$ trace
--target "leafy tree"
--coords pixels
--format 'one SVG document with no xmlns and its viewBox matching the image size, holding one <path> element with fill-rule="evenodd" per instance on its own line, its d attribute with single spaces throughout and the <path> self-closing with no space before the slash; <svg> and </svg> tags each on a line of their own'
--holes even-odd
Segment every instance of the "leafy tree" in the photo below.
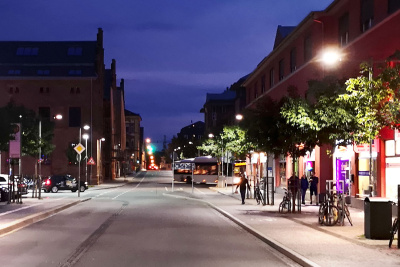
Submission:
<svg viewBox="0 0 400 267">
<path fill-rule="evenodd" d="M 27 155 L 37 157 L 39 153 L 39 120 L 33 111 L 21 106 L 17 106 L 11 102 L 6 106 L 0 108 L 0 147 L 1 151 L 8 151 L 8 144 L 12 130 L 11 123 L 21 123 L 22 133 L 21 137 L 22 141 L 21 147 L 23 155 Z M 41 146 L 40 144 L 42 155 L 48 155 L 54 150 L 54 146 L 52 143 L 54 124 L 46 119 L 42 119 Z"/>
</svg>

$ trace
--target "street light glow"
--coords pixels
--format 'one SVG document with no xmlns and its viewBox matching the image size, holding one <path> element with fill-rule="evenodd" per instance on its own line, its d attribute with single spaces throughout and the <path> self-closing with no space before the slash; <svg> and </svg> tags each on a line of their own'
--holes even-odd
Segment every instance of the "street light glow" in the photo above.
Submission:
<svg viewBox="0 0 400 267">
<path fill-rule="evenodd" d="M 82 137 L 83 139 L 87 140 L 89 138 L 89 134 L 83 134 Z"/>
<path fill-rule="evenodd" d="M 54 119 L 60 120 L 64 117 L 60 114 L 56 114 L 54 117 Z"/>
<path fill-rule="evenodd" d="M 322 56 L 322 60 L 325 64 L 329 65 L 333 65 L 342 60 L 341 59 L 339 52 L 338 54 L 338 51 L 332 50 L 328 50 L 324 52 Z"/>
<path fill-rule="evenodd" d="M 236 120 L 240 120 L 239 121 L 243 119 L 243 115 L 242 114 L 238 114 L 235 116 Z"/>
<path fill-rule="evenodd" d="M 84 125 L 83 128 L 85 130 L 89 130 L 90 128 L 90 126 L 88 125 Z"/>
</svg>

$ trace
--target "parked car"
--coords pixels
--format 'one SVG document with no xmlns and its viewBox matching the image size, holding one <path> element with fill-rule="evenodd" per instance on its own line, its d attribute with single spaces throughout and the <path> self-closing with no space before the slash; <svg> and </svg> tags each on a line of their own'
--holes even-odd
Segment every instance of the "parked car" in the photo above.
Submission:
<svg viewBox="0 0 400 267">
<path fill-rule="evenodd" d="M 44 178 L 42 185 L 42 189 L 46 192 L 50 192 L 56 193 L 60 190 L 70 190 L 75 193 L 78 189 L 77 184 L 78 184 L 77 179 L 70 175 L 66 174 L 67 175 L 55 175 L 49 176 Z M 80 183 L 79 189 L 80 187 L 80 192 L 84 192 L 88 187 L 86 182 L 82 181 Z"/>
<path fill-rule="evenodd" d="M 15 195 L 18 191 L 21 195 L 24 195 L 28 193 L 28 191 L 26 183 L 22 182 L 19 182 L 19 178 L 15 176 L 14 181 L 14 189 Z M 5 190 L 6 188 L 8 191 L 9 186 L 8 185 L 9 183 L 11 188 L 12 187 L 12 183 L 13 182 L 9 181 L 9 175 L 5 174 L 0 174 L 0 187 Z"/>
</svg>

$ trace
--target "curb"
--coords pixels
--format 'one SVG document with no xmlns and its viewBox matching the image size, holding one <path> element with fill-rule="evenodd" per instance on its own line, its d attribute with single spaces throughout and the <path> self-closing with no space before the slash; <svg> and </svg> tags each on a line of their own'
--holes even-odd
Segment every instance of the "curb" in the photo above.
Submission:
<svg viewBox="0 0 400 267">
<path fill-rule="evenodd" d="M 9 233 L 20 229 L 47 218 L 59 212 L 76 205 L 83 202 L 91 200 L 91 198 L 81 200 L 77 201 L 64 205 L 59 206 L 52 209 L 48 211 L 45 211 L 28 216 L 22 219 L 16 220 L 10 224 L 10 225 L 0 229 L 0 237 Z"/>
<path fill-rule="evenodd" d="M 206 204 L 226 217 L 260 240 L 273 248 L 292 260 L 299 264 L 303 266 L 312 267 L 318 267 L 319 265 L 313 262 L 305 257 L 294 251 L 286 247 L 282 244 L 274 240 L 267 237 L 260 232 L 255 229 L 244 222 L 236 218 L 232 215 L 211 203 L 207 201 L 199 199 L 195 199 L 190 197 L 177 196 L 165 193 L 162 194 L 165 196 L 179 198 L 188 200 L 192 200 L 202 202 Z"/>
</svg>

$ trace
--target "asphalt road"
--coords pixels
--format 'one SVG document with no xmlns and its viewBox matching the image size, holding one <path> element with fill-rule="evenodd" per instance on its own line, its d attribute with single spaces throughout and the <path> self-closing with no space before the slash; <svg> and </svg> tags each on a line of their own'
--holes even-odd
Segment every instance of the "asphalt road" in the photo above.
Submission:
<svg viewBox="0 0 400 267">
<path fill-rule="evenodd" d="M 155 171 L 138 178 L 129 178 L 130 183 L 122 187 L 99 190 L 87 190 L 80 197 L 91 197 L 90 200 L 67 209 L 47 219 L 0 238 L 0 266 L 139 266 L 297 266 L 293 262 L 271 248 L 202 202 L 165 196 L 165 193 L 171 193 L 171 183 L 170 172 Z M 176 192 L 191 192 L 191 185 L 175 184 L 174 188 Z M 55 194 L 48 193 L 47 197 L 74 197 L 74 193 L 66 191 Z M 207 193 L 208 186 L 196 185 L 195 191 Z"/>
</svg>

